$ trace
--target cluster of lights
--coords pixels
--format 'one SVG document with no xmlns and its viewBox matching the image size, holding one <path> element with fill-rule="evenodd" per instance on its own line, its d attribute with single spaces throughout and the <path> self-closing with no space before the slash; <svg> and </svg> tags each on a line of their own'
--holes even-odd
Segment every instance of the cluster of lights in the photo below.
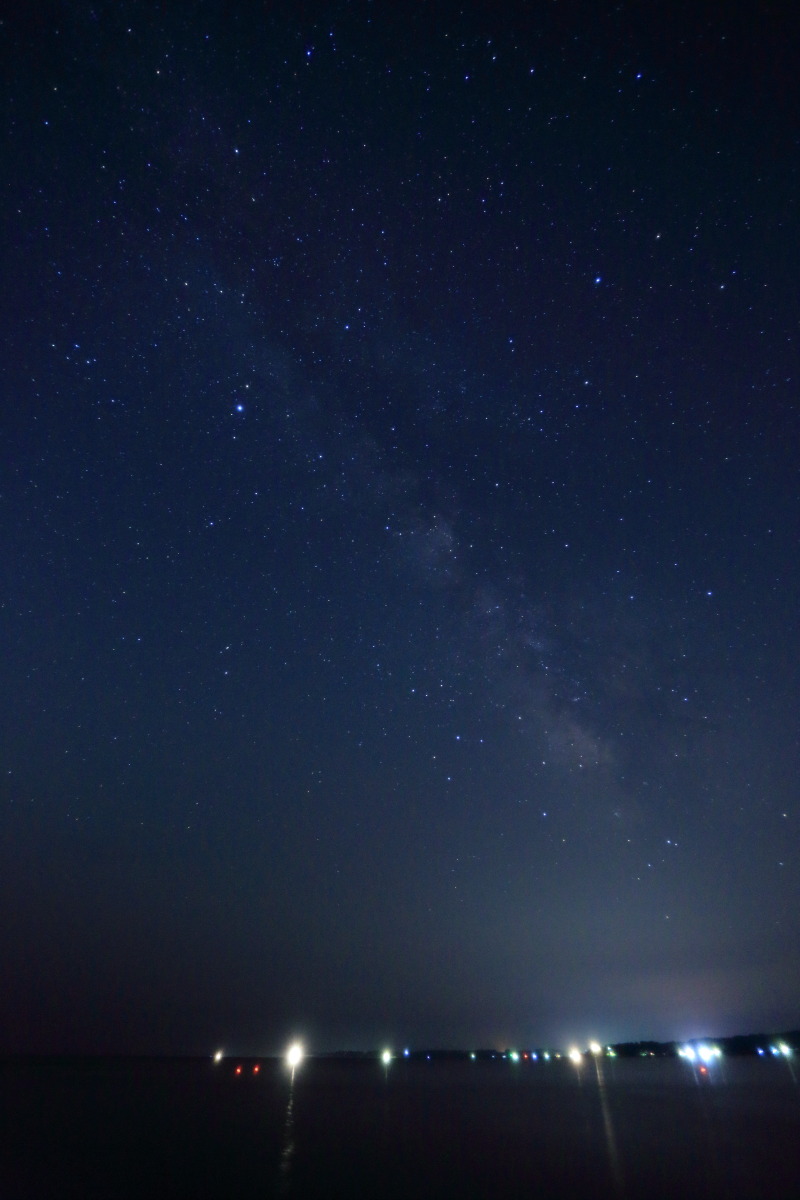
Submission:
<svg viewBox="0 0 800 1200">
<path fill-rule="evenodd" d="M 708 1066 L 722 1057 L 720 1046 L 701 1043 L 695 1045 L 687 1044 L 678 1048 L 677 1055 L 691 1064 L 700 1064 L 700 1071 L 705 1072 Z M 294 1042 L 285 1053 L 285 1063 L 294 1072 L 304 1058 L 304 1048 L 300 1042 Z M 794 1050 L 782 1040 L 768 1047 L 769 1053 L 776 1058 L 790 1058 Z M 596 1058 L 605 1055 L 612 1058 L 616 1057 L 616 1051 L 610 1046 L 603 1048 L 597 1041 L 591 1041 L 587 1052 Z M 536 1052 L 523 1053 L 513 1050 L 501 1056 L 517 1063 L 522 1059 L 538 1062 L 539 1056 Z M 574 1046 L 569 1049 L 567 1056 L 574 1065 L 581 1066 L 586 1054 Z M 393 1052 L 387 1048 L 381 1052 L 380 1061 L 387 1070 L 394 1057 Z M 221 1063 L 225 1053 L 220 1049 L 213 1054 L 213 1063 Z M 551 1053 L 545 1050 L 541 1056 L 544 1061 L 550 1061 Z M 759 1047 L 756 1054 L 763 1057 L 767 1051 Z M 408 1058 L 411 1051 L 407 1047 L 403 1052 L 403 1057 Z M 470 1060 L 475 1061 L 477 1057 L 476 1052 L 470 1052 Z M 234 1073 L 241 1075 L 243 1067 L 237 1066 Z M 259 1073 L 259 1065 L 254 1065 L 252 1073 Z M 562 1058 L 561 1054 L 555 1053 L 554 1058 Z"/>
<path fill-rule="evenodd" d="M 788 1058 L 792 1056 L 793 1050 L 783 1041 L 781 1041 L 776 1044 L 769 1047 L 770 1053 L 775 1057 L 783 1057 Z M 758 1054 L 763 1057 L 764 1050 L 758 1047 Z"/>
<path fill-rule="evenodd" d="M 687 1044 L 678 1048 L 678 1056 L 688 1062 L 701 1065 L 701 1070 L 722 1057 L 720 1046 L 701 1043 L 695 1045 Z M 304 1058 L 304 1049 L 299 1041 L 289 1046 L 285 1056 L 286 1065 L 294 1072 Z M 790 1058 L 794 1050 L 782 1040 L 769 1046 L 769 1053 L 776 1058 Z M 587 1052 L 596 1058 L 605 1055 L 611 1058 L 616 1058 L 616 1051 L 610 1046 L 603 1048 L 597 1041 L 591 1041 Z M 513 1050 L 501 1056 L 517 1064 L 521 1058 L 531 1061 L 538 1061 L 540 1055 L 535 1052 L 523 1053 Z M 585 1053 L 573 1045 L 569 1050 L 567 1056 L 572 1063 L 578 1066 L 584 1061 Z M 380 1061 L 387 1069 L 394 1057 L 393 1052 L 387 1048 L 381 1052 Z M 212 1055 L 214 1063 L 221 1063 L 225 1054 L 220 1048 Z M 550 1061 L 551 1053 L 545 1050 L 541 1056 L 544 1061 Z M 404 1059 L 410 1057 L 410 1051 L 407 1047 L 403 1052 Z M 759 1046 L 757 1054 L 763 1057 L 766 1052 Z M 471 1052 L 469 1057 L 474 1062 L 477 1057 L 476 1052 Z M 241 1074 L 242 1069 L 239 1065 L 236 1069 L 236 1074 Z M 253 1069 L 255 1074 L 260 1070 L 257 1064 Z M 555 1058 L 562 1058 L 561 1054 L 555 1053 Z"/>
<path fill-rule="evenodd" d="M 594 1058 L 598 1058 L 604 1056 L 615 1058 L 617 1057 L 616 1051 L 610 1046 L 604 1047 L 596 1041 L 589 1042 L 588 1053 Z M 586 1054 L 573 1045 L 568 1052 L 568 1058 L 576 1065 L 580 1065 L 583 1061 Z"/>
<path fill-rule="evenodd" d="M 540 1051 L 520 1052 L 513 1049 L 503 1053 L 491 1054 L 491 1058 L 499 1058 L 516 1063 L 523 1061 L 537 1062 L 541 1060 L 549 1062 L 553 1059 L 559 1059 L 566 1057 L 577 1065 L 584 1061 L 585 1055 L 590 1054 L 594 1057 L 602 1057 L 617 1058 L 617 1052 L 610 1046 L 603 1047 L 599 1042 L 592 1041 L 586 1051 L 582 1051 L 576 1046 L 571 1047 L 563 1056 L 560 1052 Z M 478 1057 L 475 1052 L 471 1052 L 469 1056 L 472 1061 Z"/>
<path fill-rule="evenodd" d="M 694 1062 L 699 1061 L 706 1065 L 722 1057 L 721 1049 L 717 1046 L 710 1046 L 703 1044 L 697 1046 L 688 1045 L 678 1048 L 678 1056 L 690 1062 Z"/>
<path fill-rule="evenodd" d="M 522 1059 L 536 1063 L 540 1059 L 548 1062 L 553 1058 L 559 1059 L 563 1056 L 557 1052 L 544 1051 L 540 1053 L 534 1051 L 521 1053 L 513 1049 L 499 1056 L 517 1064 Z M 304 1058 L 305 1052 L 301 1042 L 293 1042 L 284 1055 L 285 1064 L 293 1071 L 298 1067 Z M 589 1052 L 596 1057 L 605 1054 L 609 1057 L 616 1057 L 616 1052 L 609 1046 L 604 1049 L 598 1042 L 590 1042 Z M 380 1055 L 380 1062 L 387 1068 L 395 1057 L 391 1049 L 385 1048 Z M 569 1059 L 577 1064 L 583 1060 L 584 1054 L 576 1047 L 572 1047 L 568 1052 Z M 224 1051 L 220 1049 L 213 1054 L 212 1059 L 216 1065 L 224 1059 Z M 771 1047 L 772 1053 L 791 1053 L 788 1047 L 781 1043 L 782 1050 Z M 411 1053 L 410 1049 L 404 1048 L 402 1052 L 403 1057 L 408 1059 Z M 477 1052 L 471 1052 L 469 1056 L 473 1062 L 477 1059 Z M 241 1067 L 236 1067 L 236 1073 L 241 1074 Z M 690 1058 L 689 1047 L 685 1056 Z M 255 1067 L 253 1071 L 258 1072 L 259 1067 Z M 684 1054 L 683 1050 L 678 1052 Z"/>
</svg>

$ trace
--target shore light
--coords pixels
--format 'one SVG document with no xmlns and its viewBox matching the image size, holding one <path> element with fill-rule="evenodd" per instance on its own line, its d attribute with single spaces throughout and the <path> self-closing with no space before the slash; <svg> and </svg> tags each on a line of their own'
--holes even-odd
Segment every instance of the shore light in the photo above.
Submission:
<svg viewBox="0 0 800 1200">
<path fill-rule="evenodd" d="M 213 1056 L 213 1062 L 217 1063 L 221 1062 L 223 1058 L 223 1051 L 218 1049 Z"/>
<path fill-rule="evenodd" d="M 392 1052 L 388 1049 L 384 1049 L 381 1055 L 381 1061 L 384 1066 L 388 1066 L 392 1060 Z"/>
<path fill-rule="evenodd" d="M 589 1045 L 590 1052 L 595 1056 L 599 1056 L 602 1052 L 602 1047 L 596 1041 L 592 1041 Z"/>
<path fill-rule="evenodd" d="M 294 1070 L 299 1065 L 303 1058 L 304 1054 L 303 1047 L 299 1042 L 294 1042 L 289 1048 L 286 1055 L 286 1064 Z"/>
<path fill-rule="evenodd" d="M 568 1055 L 570 1059 L 574 1064 L 579 1065 L 582 1061 L 582 1055 L 580 1051 L 575 1047 L 571 1047 Z"/>
</svg>

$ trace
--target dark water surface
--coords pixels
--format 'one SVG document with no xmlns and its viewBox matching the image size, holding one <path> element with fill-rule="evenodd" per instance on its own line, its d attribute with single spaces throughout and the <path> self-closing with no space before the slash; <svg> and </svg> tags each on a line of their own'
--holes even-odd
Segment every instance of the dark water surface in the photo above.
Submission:
<svg viewBox="0 0 800 1200">
<path fill-rule="evenodd" d="M 433 1198 L 586 1197 L 676 1198 L 707 1197 L 800 1200 L 800 1091 L 789 1062 L 742 1059 L 722 1061 L 705 1078 L 678 1060 L 603 1060 L 602 1064 L 479 1062 L 394 1062 L 386 1073 L 379 1064 L 304 1061 L 292 1082 L 283 1064 L 230 1059 L 218 1065 L 196 1060 L 0 1061 L 0 1197 L 4 1200 L 49 1200 L 76 1196 L 101 1200 L 136 1197 L 237 1198 Z"/>
</svg>

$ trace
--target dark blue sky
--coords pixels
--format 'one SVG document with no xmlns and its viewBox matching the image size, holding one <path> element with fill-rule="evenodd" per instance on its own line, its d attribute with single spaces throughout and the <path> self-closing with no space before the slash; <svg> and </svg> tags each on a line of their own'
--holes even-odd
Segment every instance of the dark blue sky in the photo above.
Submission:
<svg viewBox="0 0 800 1200">
<path fill-rule="evenodd" d="M 51 4 L 3 23 L 2 529 L 0 744 L 2 755 L 3 1050 L 273 1051 L 299 1031 L 317 1048 L 396 1042 L 475 1045 L 684 1036 L 797 1026 L 800 965 L 798 806 L 798 146 L 795 30 L 774 6 L 591 4 L 468 5 Z"/>
</svg>

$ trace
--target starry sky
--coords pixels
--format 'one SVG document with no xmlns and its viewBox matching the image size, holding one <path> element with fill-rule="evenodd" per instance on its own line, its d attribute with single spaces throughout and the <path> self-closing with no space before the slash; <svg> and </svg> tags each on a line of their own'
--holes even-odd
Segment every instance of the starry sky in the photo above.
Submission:
<svg viewBox="0 0 800 1200">
<path fill-rule="evenodd" d="M 800 1021 L 798 311 L 797 34 L 778 4 L 506 3 L 98 3 L 27 5 L 0 25 L 3 89 L 1 342 L 0 956 L 0 1050 L 270 1053 L 301 1033 L 311 1048 L 555 1044 L 565 1038 L 670 1038 L 796 1027 Z"/>
</svg>

